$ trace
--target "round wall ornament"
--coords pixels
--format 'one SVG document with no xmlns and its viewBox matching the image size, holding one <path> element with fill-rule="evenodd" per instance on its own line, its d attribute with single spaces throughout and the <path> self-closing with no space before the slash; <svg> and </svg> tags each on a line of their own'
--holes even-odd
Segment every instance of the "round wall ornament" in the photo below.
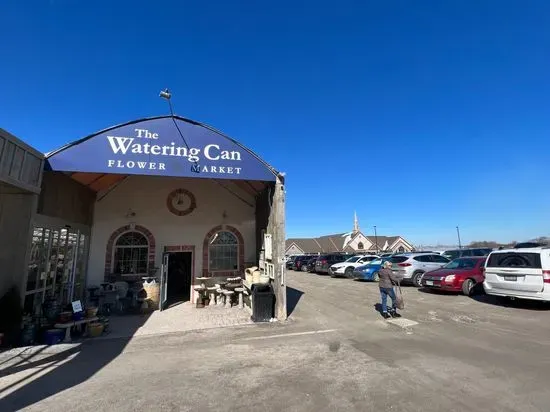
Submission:
<svg viewBox="0 0 550 412">
<path fill-rule="evenodd" d="M 189 214 L 193 212 L 196 207 L 196 200 L 194 195 L 189 191 L 185 189 L 181 188 L 173 191 L 168 195 L 167 200 L 167 206 L 170 212 L 178 216 L 184 216 Z"/>
</svg>

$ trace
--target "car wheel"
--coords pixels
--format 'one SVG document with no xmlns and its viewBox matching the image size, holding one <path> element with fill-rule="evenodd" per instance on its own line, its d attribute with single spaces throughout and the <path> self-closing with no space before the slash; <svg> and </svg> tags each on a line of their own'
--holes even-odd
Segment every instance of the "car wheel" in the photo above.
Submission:
<svg viewBox="0 0 550 412">
<path fill-rule="evenodd" d="M 345 269 L 345 276 L 349 278 L 351 278 L 353 275 L 353 269 L 355 268 L 351 267 L 349 267 Z"/>
<path fill-rule="evenodd" d="M 473 280 L 471 279 L 466 279 L 463 283 L 462 288 L 463 294 L 467 296 L 472 296 L 474 291 L 475 284 Z"/>
<path fill-rule="evenodd" d="M 302 265 L 301 269 L 303 272 L 307 272 L 307 266 L 303 265 Z"/>
<path fill-rule="evenodd" d="M 413 276 L 412 281 L 413 285 L 417 287 L 421 287 L 421 281 L 424 274 L 423 272 L 416 272 Z"/>
<path fill-rule="evenodd" d="M 373 281 L 378 282 L 379 282 L 379 272 L 377 271 L 373 273 Z"/>
</svg>

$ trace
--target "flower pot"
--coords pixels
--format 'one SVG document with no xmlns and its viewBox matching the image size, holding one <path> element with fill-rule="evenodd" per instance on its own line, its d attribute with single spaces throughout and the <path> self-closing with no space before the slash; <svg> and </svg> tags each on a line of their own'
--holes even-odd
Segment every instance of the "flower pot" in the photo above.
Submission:
<svg viewBox="0 0 550 412">
<path fill-rule="evenodd" d="M 88 327 L 89 336 L 92 337 L 100 337 L 104 330 L 104 326 L 102 323 L 96 322 L 92 322 Z"/>
<path fill-rule="evenodd" d="M 92 318 L 96 316 L 98 311 L 98 308 L 96 307 L 88 307 L 86 311 L 86 317 L 88 318 Z"/>
</svg>

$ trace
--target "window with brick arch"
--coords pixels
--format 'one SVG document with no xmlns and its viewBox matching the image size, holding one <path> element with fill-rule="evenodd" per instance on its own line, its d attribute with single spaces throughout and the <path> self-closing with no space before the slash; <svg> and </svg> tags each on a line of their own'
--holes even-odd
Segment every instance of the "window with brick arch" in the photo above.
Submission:
<svg viewBox="0 0 550 412">
<path fill-rule="evenodd" d="M 209 271 L 227 271 L 238 270 L 238 260 L 239 256 L 238 251 L 239 245 L 237 237 L 232 233 L 228 231 L 220 231 L 213 235 L 209 243 L 208 253 L 209 257 Z"/>
<path fill-rule="evenodd" d="M 398 249 L 398 252 L 401 253 L 405 252 L 405 248 L 402 246 L 401 245 Z"/>
<path fill-rule="evenodd" d="M 364 244 L 361 242 L 358 243 L 358 248 L 359 250 L 363 250 L 364 248 Z"/>
<path fill-rule="evenodd" d="M 131 231 L 123 234 L 116 241 L 114 249 L 114 272 L 118 274 L 126 275 L 147 274 L 148 266 L 149 244 L 146 236 L 139 232 L 135 231 Z"/>
</svg>

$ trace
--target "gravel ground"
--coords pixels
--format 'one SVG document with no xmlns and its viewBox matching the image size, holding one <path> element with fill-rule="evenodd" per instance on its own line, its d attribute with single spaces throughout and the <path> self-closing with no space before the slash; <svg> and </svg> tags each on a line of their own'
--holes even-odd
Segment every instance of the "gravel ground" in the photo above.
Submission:
<svg viewBox="0 0 550 412">
<path fill-rule="evenodd" d="M 379 299 L 377 285 L 304 273 L 288 272 L 290 319 L 283 323 L 242 326 L 92 341 L 41 352 L 0 356 L 0 411 L 62 409 L 75 411 L 102 410 L 231 411 L 243 409 L 277 411 L 500 411 L 548 411 L 550 402 L 548 345 L 550 336 L 549 306 L 517 302 L 505 307 L 485 296 L 474 299 L 462 296 L 426 293 L 410 287 L 404 289 L 405 305 L 403 325 L 393 324 L 382 319 L 374 307 Z"/>
</svg>

